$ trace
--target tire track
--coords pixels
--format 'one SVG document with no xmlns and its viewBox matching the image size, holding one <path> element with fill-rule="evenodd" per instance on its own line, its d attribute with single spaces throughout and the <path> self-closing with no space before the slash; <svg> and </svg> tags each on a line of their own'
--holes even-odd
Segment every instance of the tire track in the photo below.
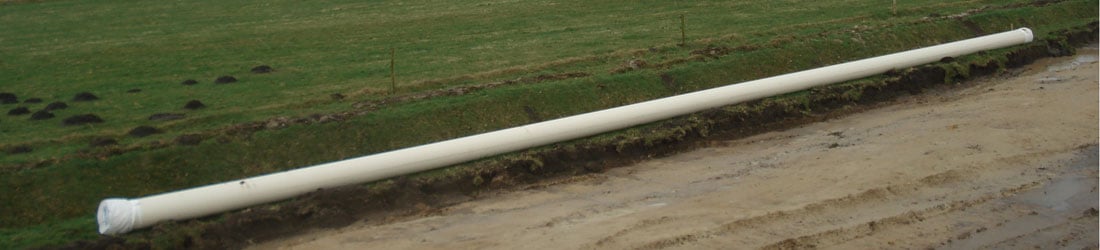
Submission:
<svg viewBox="0 0 1100 250">
<path fill-rule="evenodd" d="M 774 249 L 785 249 L 834 244 L 867 236 L 878 230 L 894 225 L 906 225 L 939 215 L 969 208 L 988 201 L 1012 196 L 1040 185 L 1043 177 L 1027 172 L 1001 171 L 997 174 L 990 174 L 997 166 L 1038 164 L 1032 159 L 1050 157 L 1066 150 L 1061 148 L 1000 158 L 985 164 L 976 164 L 963 168 L 949 170 L 925 176 L 912 182 L 869 189 L 859 193 L 808 204 L 793 210 L 777 211 L 766 214 L 739 219 L 714 228 L 662 238 L 636 245 L 635 249 L 663 249 L 691 245 L 698 242 L 735 236 L 750 236 L 775 228 L 781 228 L 796 225 L 806 228 L 831 228 L 823 231 L 806 231 L 799 237 L 793 237 L 761 246 Z M 650 231 L 659 231 L 662 227 L 686 218 L 673 216 L 643 221 L 598 240 L 591 248 L 606 247 L 630 234 L 643 235 Z M 850 218 L 850 212 L 868 207 L 889 207 L 891 211 L 878 211 L 884 214 L 878 219 L 855 222 Z M 1011 187 L 1000 189 L 989 189 L 994 177 L 1004 176 L 1027 175 L 1033 176 L 998 185 Z M 750 245 L 761 241 L 743 241 L 733 243 Z M 911 208 L 903 204 L 920 204 L 926 207 Z M 956 192 L 956 190 L 977 190 L 968 192 Z M 754 237 L 759 240 L 775 237 Z M 977 179 L 992 179 L 985 181 L 973 181 Z"/>
<path fill-rule="evenodd" d="M 777 224 L 788 225 L 800 224 L 805 225 L 821 225 L 841 222 L 847 211 L 859 207 L 876 206 L 873 204 L 898 204 L 906 201 L 915 202 L 915 198 L 925 198 L 909 196 L 920 189 L 939 188 L 944 189 L 961 180 L 960 171 L 950 170 L 924 177 L 915 183 L 889 186 L 869 189 L 854 195 L 826 200 L 806 205 L 798 209 L 772 212 L 764 215 L 746 218 L 726 223 L 719 227 L 703 231 L 655 240 L 638 246 L 637 249 L 663 249 L 727 235 L 744 234 L 759 230 L 763 227 Z M 640 227 L 636 227 L 620 232 L 601 240 L 601 242 L 609 242 L 632 231 L 640 231 L 648 227 L 658 226 L 663 223 L 644 223 Z M 906 213 L 901 216 L 919 219 L 920 213 Z M 952 205 L 939 204 L 928 209 L 935 210 L 939 207 L 952 207 Z M 945 199 L 947 194 L 940 194 L 939 199 Z M 865 226 L 869 223 L 859 223 Z"/>
</svg>

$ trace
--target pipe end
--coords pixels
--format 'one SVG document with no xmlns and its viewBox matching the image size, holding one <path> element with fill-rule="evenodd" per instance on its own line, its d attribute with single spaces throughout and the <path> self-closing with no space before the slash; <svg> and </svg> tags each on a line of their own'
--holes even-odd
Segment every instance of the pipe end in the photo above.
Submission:
<svg viewBox="0 0 1100 250">
<path fill-rule="evenodd" d="M 1033 32 L 1031 29 L 1027 28 L 1019 28 L 1021 29 L 1017 29 L 1024 34 L 1025 43 L 1030 42 L 1032 42 L 1034 38 Z"/>
<path fill-rule="evenodd" d="M 135 200 L 116 198 L 102 200 L 97 210 L 97 214 L 98 230 L 100 234 L 111 235 L 123 234 L 131 231 L 137 222 L 140 211 L 140 204 Z"/>
</svg>

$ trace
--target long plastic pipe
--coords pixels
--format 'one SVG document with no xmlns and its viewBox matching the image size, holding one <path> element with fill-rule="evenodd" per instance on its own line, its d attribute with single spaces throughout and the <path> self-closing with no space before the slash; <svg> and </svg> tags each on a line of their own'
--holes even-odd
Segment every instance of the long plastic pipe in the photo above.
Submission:
<svg viewBox="0 0 1100 250">
<path fill-rule="evenodd" d="M 893 69 L 901 69 L 985 50 L 1001 48 L 1030 42 L 1034 38 L 1031 30 L 1024 28 L 1017 30 L 835 65 L 787 74 L 573 116 L 429 144 L 287 171 L 134 199 L 113 198 L 102 201 L 96 213 L 101 234 L 121 234 L 163 221 L 189 219 L 285 199 L 320 189 L 367 182 L 423 171 L 524 149 L 583 137 L 652 122 L 703 110 L 865 77 L 883 73 Z"/>
</svg>

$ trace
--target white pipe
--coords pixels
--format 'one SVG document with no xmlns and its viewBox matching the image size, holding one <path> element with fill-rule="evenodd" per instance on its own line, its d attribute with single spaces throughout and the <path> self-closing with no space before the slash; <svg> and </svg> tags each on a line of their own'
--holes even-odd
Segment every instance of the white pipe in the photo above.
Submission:
<svg viewBox="0 0 1100 250">
<path fill-rule="evenodd" d="M 598 111 L 512 128 L 319 165 L 134 199 L 111 198 L 101 201 L 97 214 L 100 234 L 121 234 L 163 221 L 189 219 L 285 199 L 320 189 L 367 182 L 418 172 L 529 148 L 588 136 L 679 116 L 708 109 L 865 77 L 937 61 L 945 57 L 953 57 L 1030 42 L 1034 38 L 1030 29 L 1024 28 L 1016 30 L 950 43 L 782 75 Z"/>
</svg>

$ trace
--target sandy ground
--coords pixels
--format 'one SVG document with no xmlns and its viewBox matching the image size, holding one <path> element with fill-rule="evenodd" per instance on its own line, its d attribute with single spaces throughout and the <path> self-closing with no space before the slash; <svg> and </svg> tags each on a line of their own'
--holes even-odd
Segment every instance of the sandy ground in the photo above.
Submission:
<svg viewBox="0 0 1100 250">
<path fill-rule="evenodd" d="M 1098 245 L 1097 189 L 1098 83 L 1097 49 L 1094 44 L 1075 57 L 1045 59 L 1005 76 L 977 80 L 972 87 L 931 91 L 919 96 L 907 97 L 894 104 L 834 120 L 712 145 L 706 148 L 600 173 L 570 178 L 558 184 L 487 194 L 476 200 L 449 207 L 435 215 L 382 225 L 355 225 L 340 229 L 316 232 L 254 246 L 258 249 L 597 249 L 830 248 L 843 249 L 932 248 L 964 249 L 989 248 L 1097 249 Z"/>
</svg>

